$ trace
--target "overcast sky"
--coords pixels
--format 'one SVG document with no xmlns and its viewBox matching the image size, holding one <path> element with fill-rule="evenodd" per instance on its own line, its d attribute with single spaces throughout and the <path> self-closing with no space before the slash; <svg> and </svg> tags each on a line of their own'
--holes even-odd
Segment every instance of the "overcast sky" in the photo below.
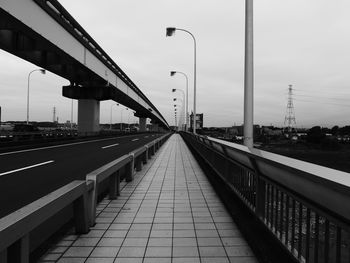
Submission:
<svg viewBox="0 0 350 263">
<path fill-rule="evenodd" d="M 191 110 L 193 103 L 193 40 L 184 32 L 176 32 L 175 37 L 165 38 L 165 27 L 170 26 L 187 29 L 195 35 L 197 40 L 197 113 L 204 113 L 204 126 L 228 126 L 243 124 L 243 100 L 244 86 L 243 79 L 244 57 L 244 0 L 149 0 L 145 1 L 139 0 L 60 0 L 60 2 L 71 14 L 129 76 L 161 112 L 171 126 L 174 122 L 173 105 L 171 89 L 176 88 L 185 89 L 185 80 L 180 74 L 170 78 L 171 69 L 186 72 L 190 79 L 190 89 L 189 104 Z M 255 124 L 283 126 L 286 110 L 288 85 L 293 84 L 295 114 L 298 127 L 345 125 L 349 125 L 350 107 L 350 0 L 259 0 L 254 2 L 255 48 L 255 85 L 254 120 Z M 28 73 L 38 67 L 0 50 L 0 106 L 2 106 L 2 120 L 26 120 L 26 94 Z M 69 82 L 49 72 L 45 76 L 37 72 L 31 76 L 31 97 L 30 118 L 37 121 L 52 120 L 52 110 L 55 105 L 61 123 L 70 119 L 70 100 L 61 96 L 61 88 Z M 111 101 L 103 101 L 101 105 L 101 123 L 109 123 Z M 114 122 L 120 122 L 120 107 L 113 107 Z M 74 120 L 76 121 L 76 101 L 74 101 Z M 125 110 L 123 116 L 125 122 L 128 118 L 128 114 Z"/>
</svg>

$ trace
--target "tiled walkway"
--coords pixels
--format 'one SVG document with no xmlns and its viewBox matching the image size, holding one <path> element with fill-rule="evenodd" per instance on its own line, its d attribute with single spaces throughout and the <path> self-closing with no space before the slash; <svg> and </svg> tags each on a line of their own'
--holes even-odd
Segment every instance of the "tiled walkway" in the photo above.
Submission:
<svg viewBox="0 0 350 263">
<path fill-rule="evenodd" d="M 219 262 L 252 263 L 257 261 L 234 223 L 205 176 L 203 172 L 182 139 L 179 135 L 173 135 L 160 150 L 152 160 L 141 172 L 137 174 L 134 181 L 125 185 L 118 199 L 112 201 L 105 199 L 99 205 L 99 214 L 96 225 L 87 235 L 67 235 L 58 243 L 54 245 L 47 254 L 42 257 L 41 262 L 75 263 L 79 262 L 118 263 L 150 263 L 207 262 L 214 263 Z"/>
</svg>

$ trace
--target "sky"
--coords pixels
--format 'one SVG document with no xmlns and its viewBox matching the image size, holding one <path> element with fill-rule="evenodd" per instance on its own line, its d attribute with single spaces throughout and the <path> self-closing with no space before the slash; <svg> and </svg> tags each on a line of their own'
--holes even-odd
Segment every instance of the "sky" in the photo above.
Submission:
<svg viewBox="0 0 350 263">
<path fill-rule="evenodd" d="M 165 0 L 98 0 L 58 0 L 134 82 L 159 110 L 171 126 L 174 124 L 174 115 L 173 96 L 181 97 L 181 93 L 172 93 L 171 89 L 185 89 L 185 78 L 180 75 L 170 76 L 170 71 L 175 70 L 185 72 L 189 78 L 189 109 L 193 110 L 193 41 L 185 32 L 177 31 L 173 37 L 165 37 L 166 26 L 187 29 L 195 35 L 197 42 L 197 113 L 204 113 L 204 126 L 228 127 L 234 125 L 241 125 L 243 121 L 244 77 L 244 0 L 179 0 L 175 1 Z M 288 94 L 288 85 L 293 85 L 293 100 L 297 127 L 350 125 L 350 49 L 350 0 L 256 0 L 254 4 L 254 124 L 283 126 L 286 113 Z M 38 67 L 0 50 L 0 105 L 2 109 L 2 121 L 13 120 L 26 120 L 26 94 L 28 73 Z M 70 120 L 71 108 L 71 100 L 61 96 L 62 85 L 68 85 L 68 81 L 49 72 L 44 75 L 36 72 L 31 75 L 30 86 L 30 119 L 34 121 L 52 121 L 54 106 L 61 123 Z M 122 113 L 124 122 L 137 120 L 127 111 L 120 107 L 113 107 L 113 122 L 119 122 Z M 112 101 L 101 101 L 100 123 L 109 123 Z M 77 117 L 77 101 L 73 101 L 74 122 Z"/>
</svg>

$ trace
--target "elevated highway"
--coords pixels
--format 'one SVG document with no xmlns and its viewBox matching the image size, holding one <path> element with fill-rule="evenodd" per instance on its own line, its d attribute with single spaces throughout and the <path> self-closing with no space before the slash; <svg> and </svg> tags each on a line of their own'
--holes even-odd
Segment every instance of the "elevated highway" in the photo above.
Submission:
<svg viewBox="0 0 350 263">
<path fill-rule="evenodd" d="M 146 118 L 150 118 L 154 125 L 168 130 L 168 124 L 159 111 L 125 73 L 64 8 L 57 0 L 35 0 L 31 1 L 25 0 L 0 0 L 0 48 L 8 52 L 54 73 L 70 81 L 70 85 L 63 87 L 62 94 L 67 97 L 78 100 L 78 118 L 79 132 L 88 133 L 96 133 L 99 129 L 99 103 L 103 100 L 113 100 L 126 106 L 136 111 L 135 116 L 140 117 L 141 130 L 145 130 Z"/>
</svg>

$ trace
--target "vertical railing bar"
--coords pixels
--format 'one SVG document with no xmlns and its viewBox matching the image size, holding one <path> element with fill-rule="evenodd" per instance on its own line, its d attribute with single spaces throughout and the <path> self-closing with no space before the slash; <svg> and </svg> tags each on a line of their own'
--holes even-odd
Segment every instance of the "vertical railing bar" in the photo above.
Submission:
<svg viewBox="0 0 350 263">
<path fill-rule="evenodd" d="M 271 192 L 272 191 L 271 188 L 272 188 L 271 184 L 268 184 L 268 201 L 267 205 L 268 205 L 267 209 L 268 213 L 267 217 L 268 219 L 268 225 L 271 229 L 271 212 L 270 214 L 271 206 L 271 199 L 272 201 Z"/>
<path fill-rule="evenodd" d="M 272 185 L 271 184 L 272 190 L 271 195 L 272 199 L 271 206 L 271 229 L 273 229 L 274 225 L 274 207 L 275 199 L 274 201 L 275 187 Z"/>
<path fill-rule="evenodd" d="M 275 209 L 275 234 L 277 234 L 278 226 L 279 222 L 278 221 L 278 215 L 279 199 L 279 195 L 280 191 L 276 188 L 276 190 L 275 195 L 276 193 L 275 200 L 275 204 L 276 202 Z"/>
<path fill-rule="evenodd" d="M 301 259 L 302 251 L 302 234 L 303 218 L 303 206 L 301 202 L 299 202 L 299 212 L 298 229 L 298 257 L 299 261 Z"/>
<path fill-rule="evenodd" d="M 306 225 L 306 239 L 305 256 L 305 261 L 308 262 L 309 262 L 310 254 L 310 224 L 311 216 L 311 212 L 309 208 L 307 208 Z"/>
<path fill-rule="evenodd" d="M 280 219 L 279 232 L 279 236 L 280 240 L 282 240 L 283 228 L 283 220 L 284 216 L 283 218 L 284 212 L 284 194 L 281 190 L 280 210 Z"/>
<path fill-rule="evenodd" d="M 341 261 L 341 229 L 338 225 L 337 227 L 336 234 L 336 263 L 340 263 Z"/>
<path fill-rule="evenodd" d="M 318 263 L 319 253 L 318 255 L 319 245 L 319 216 L 316 212 L 315 221 L 315 226 L 314 243 L 314 263 Z"/>
<path fill-rule="evenodd" d="M 325 224 L 325 229 L 324 246 L 324 263 L 328 263 L 329 261 L 329 250 L 330 234 L 329 227 L 330 229 L 329 225 L 330 227 L 329 221 L 330 220 L 326 219 Z"/>
<path fill-rule="evenodd" d="M 288 248 L 288 243 L 289 239 L 288 241 L 289 233 L 289 213 L 290 199 L 289 195 L 287 195 L 286 202 L 286 216 L 285 233 L 285 244 Z"/>
<path fill-rule="evenodd" d="M 291 236 L 291 250 L 294 255 L 294 249 L 295 233 L 295 216 L 296 202 L 294 198 L 292 201 L 292 220 L 291 233 L 292 231 Z"/>
</svg>

